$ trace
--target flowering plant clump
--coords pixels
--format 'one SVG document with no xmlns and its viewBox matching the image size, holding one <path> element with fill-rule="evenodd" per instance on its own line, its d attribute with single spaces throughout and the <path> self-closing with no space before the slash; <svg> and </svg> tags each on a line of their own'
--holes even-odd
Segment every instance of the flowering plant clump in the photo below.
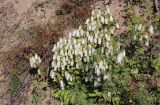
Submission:
<svg viewBox="0 0 160 105">
<path fill-rule="evenodd" d="M 133 39 L 142 43 L 142 45 L 144 45 L 148 46 L 149 44 L 149 39 L 150 35 L 154 34 L 153 26 L 151 24 L 148 29 L 141 24 L 137 24 L 133 27 L 136 29 L 131 31 L 134 31 L 131 33 L 134 33 Z"/>
<path fill-rule="evenodd" d="M 30 67 L 38 70 L 38 74 L 40 74 L 40 70 L 39 67 L 42 62 L 41 58 L 37 55 L 39 54 L 35 54 L 35 56 L 30 57 Z"/>
<path fill-rule="evenodd" d="M 117 59 L 117 63 L 121 63 L 125 56 L 125 50 L 121 48 L 120 43 L 119 43 L 114 35 L 115 30 L 119 28 L 119 23 L 114 20 L 109 8 L 107 7 L 104 8 L 100 10 L 93 10 L 92 13 L 91 17 L 87 19 L 84 27 L 80 26 L 79 29 L 77 29 L 72 32 L 70 32 L 68 36 L 64 38 L 61 38 L 54 46 L 52 51 L 54 52 L 53 57 L 52 66 L 53 68 L 50 73 L 51 79 L 52 77 L 55 82 L 58 82 L 62 90 L 63 90 L 72 84 L 71 82 L 79 80 L 83 81 L 86 83 L 90 82 L 88 83 L 92 84 L 91 86 L 95 87 L 102 86 L 106 76 L 107 70 L 110 66 L 109 61 L 115 59 Z"/>
</svg>

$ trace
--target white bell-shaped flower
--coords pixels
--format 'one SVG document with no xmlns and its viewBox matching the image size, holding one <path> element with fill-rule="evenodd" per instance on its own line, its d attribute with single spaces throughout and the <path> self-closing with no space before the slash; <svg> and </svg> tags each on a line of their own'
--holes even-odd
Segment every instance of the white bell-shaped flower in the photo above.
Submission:
<svg viewBox="0 0 160 105">
<path fill-rule="evenodd" d="M 80 33 L 78 29 L 76 32 L 76 36 L 79 37 L 80 35 Z"/>
<path fill-rule="evenodd" d="M 91 22 L 95 21 L 94 20 L 94 17 L 92 15 L 91 17 Z"/>
<path fill-rule="evenodd" d="M 101 44 L 101 38 L 98 38 L 98 44 Z"/>
<path fill-rule="evenodd" d="M 60 56 L 57 56 L 57 61 L 60 61 Z"/>
<path fill-rule="evenodd" d="M 102 14 L 97 13 L 96 16 L 97 19 L 99 19 L 101 15 Z"/>
<path fill-rule="evenodd" d="M 101 72 L 100 68 L 96 68 L 95 70 L 95 74 L 98 76 L 102 75 L 101 74 Z"/>
<path fill-rule="evenodd" d="M 103 61 L 100 61 L 99 64 L 99 68 L 103 68 Z"/>
<path fill-rule="evenodd" d="M 85 57 L 83 57 L 83 61 L 86 62 L 87 62 L 87 58 Z"/>
<path fill-rule="evenodd" d="M 85 39 L 82 39 L 82 43 L 83 45 L 87 43 L 86 42 Z"/>
<path fill-rule="evenodd" d="M 149 36 L 147 34 L 143 37 L 146 39 L 145 44 L 147 46 L 149 46 Z"/>
<path fill-rule="evenodd" d="M 116 28 L 119 29 L 120 27 L 117 21 L 116 23 Z"/>
<path fill-rule="evenodd" d="M 62 50 L 60 50 L 60 55 L 64 55 L 64 51 Z"/>
<path fill-rule="evenodd" d="M 65 66 L 63 65 L 61 65 L 61 70 L 64 71 L 65 70 Z"/>
<path fill-rule="evenodd" d="M 74 30 L 72 34 L 73 37 L 77 36 L 76 35 L 76 30 Z"/>
<path fill-rule="evenodd" d="M 36 62 L 33 56 L 32 58 L 31 56 L 30 61 L 30 65 L 32 68 L 36 68 L 35 62 Z"/>
<path fill-rule="evenodd" d="M 90 31 L 92 31 L 92 26 L 90 25 L 89 24 L 87 30 Z"/>
<path fill-rule="evenodd" d="M 108 7 L 106 7 L 108 15 L 109 14 L 111 14 L 110 8 Z"/>
<path fill-rule="evenodd" d="M 100 19 L 102 24 L 105 24 L 105 20 L 104 16 L 101 16 Z"/>
<path fill-rule="evenodd" d="M 139 30 L 138 29 L 138 24 L 136 24 L 135 27 L 135 31 Z"/>
<path fill-rule="evenodd" d="M 63 42 L 62 38 L 61 37 L 59 41 L 61 45 Z"/>
<path fill-rule="evenodd" d="M 95 10 L 92 10 L 91 15 L 94 16 L 95 16 Z"/>
<path fill-rule="evenodd" d="M 141 31 L 142 29 L 142 24 L 139 24 L 137 28 L 138 31 Z"/>
<path fill-rule="evenodd" d="M 60 86 L 63 91 L 65 88 L 65 82 L 64 84 L 63 80 L 60 81 Z"/>
<path fill-rule="evenodd" d="M 145 44 L 147 46 L 149 46 L 149 41 L 146 41 Z"/>
<path fill-rule="evenodd" d="M 112 27 L 110 30 L 111 34 L 114 34 L 114 29 Z"/>
<path fill-rule="evenodd" d="M 87 76 L 85 79 L 85 82 L 88 82 L 89 80 Z"/>
<path fill-rule="evenodd" d="M 110 41 L 110 36 L 107 34 L 105 34 L 105 39 L 108 41 Z"/>
<path fill-rule="evenodd" d="M 126 51 L 124 49 L 123 51 L 123 57 L 127 56 L 126 55 Z"/>
<path fill-rule="evenodd" d="M 52 61 L 52 66 L 53 68 L 56 64 L 56 62 L 54 61 Z"/>
<path fill-rule="evenodd" d="M 74 61 L 72 59 L 71 61 L 71 66 L 75 65 L 74 64 Z"/>
<path fill-rule="evenodd" d="M 112 93 L 110 92 L 108 92 L 108 97 L 111 97 L 112 95 Z"/>
<path fill-rule="evenodd" d="M 85 23 L 86 24 L 88 25 L 90 20 L 88 18 Z"/>
<path fill-rule="evenodd" d="M 61 68 L 60 61 L 57 61 L 57 65 L 58 69 L 60 66 Z"/>
<path fill-rule="evenodd" d="M 97 39 L 98 38 L 94 37 L 94 43 L 97 44 Z"/>
<path fill-rule="evenodd" d="M 95 38 L 98 38 L 99 31 L 98 30 L 95 34 Z"/>
<path fill-rule="evenodd" d="M 154 34 L 154 29 L 152 25 L 150 25 L 149 28 L 149 32 L 152 34 Z"/>
<path fill-rule="evenodd" d="M 78 53 L 78 49 L 79 48 L 75 49 L 75 54 L 77 57 Z"/>
<path fill-rule="evenodd" d="M 71 46 L 70 44 L 69 49 L 72 50 L 73 48 L 72 44 Z"/>
<path fill-rule="evenodd" d="M 52 50 L 52 52 L 55 52 L 57 48 L 56 44 L 55 44 Z"/>
<path fill-rule="evenodd" d="M 113 21 L 113 17 L 114 16 L 110 15 L 109 19 L 112 23 Z"/>
<path fill-rule="evenodd" d="M 80 64 L 76 63 L 76 68 L 79 69 L 79 65 Z"/>
<path fill-rule="evenodd" d="M 80 24 L 79 29 L 80 30 L 82 30 L 82 26 Z"/>
<path fill-rule="evenodd" d="M 84 52 L 84 56 L 86 56 L 87 58 L 88 54 L 87 50 L 86 49 Z"/>
<path fill-rule="evenodd" d="M 61 43 L 57 42 L 57 48 L 60 48 L 60 44 Z"/>
<path fill-rule="evenodd" d="M 65 73 L 65 77 L 67 81 L 70 80 L 71 76 L 70 73 L 66 72 Z"/>
<path fill-rule="evenodd" d="M 93 37 L 91 35 L 90 37 L 90 41 L 92 44 L 93 40 Z"/>
<path fill-rule="evenodd" d="M 35 53 L 35 58 L 38 64 L 40 64 L 42 62 L 40 57 L 36 54 Z"/>
<path fill-rule="evenodd" d="M 83 36 L 84 34 L 84 30 L 80 30 L 80 35 Z"/>
<path fill-rule="evenodd" d="M 50 76 L 53 80 L 55 77 L 55 72 L 52 70 L 51 69 Z"/>
<path fill-rule="evenodd" d="M 133 38 L 135 40 L 137 40 L 137 36 L 135 34 Z"/>
<path fill-rule="evenodd" d="M 105 24 L 108 24 L 108 18 L 106 16 L 104 22 L 105 20 Z"/>
<path fill-rule="evenodd" d="M 83 57 L 83 53 L 80 49 L 80 53 L 79 53 L 81 57 Z"/>
<path fill-rule="evenodd" d="M 126 55 L 125 50 L 124 50 L 118 54 L 117 58 L 117 62 L 119 63 L 123 62 L 122 61 Z"/>
</svg>

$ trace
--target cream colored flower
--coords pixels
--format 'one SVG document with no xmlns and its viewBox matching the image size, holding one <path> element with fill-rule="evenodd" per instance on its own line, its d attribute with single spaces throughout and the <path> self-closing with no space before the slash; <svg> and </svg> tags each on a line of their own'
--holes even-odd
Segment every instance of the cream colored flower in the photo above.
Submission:
<svg viewBox="0 0 160 105">
<path fill-rule="evenodd" d="M 118 54 L 117 60 L 118 64 L 119 62 L 120 64 L 126 55 L 126 53 L 124 49 L 123 51 Z"/>
<path fill-rule="evenodd" d="M 149 32 L 152 34 L 154 34 L 154 29 L 152 25 L 150 25 L 149 28 Z"/>
<path fill-rule="evenodd" d="M 111 14 L 109 18 L 111 22 L 113 22 L 113 18 Z"/>
<path fill-rule="evenodd" d="M 112 93 L 110 92 L 108 92 L 108 97 L 111 97 Z"/>
<path fill-rule="evenodd" d="M 55 72 L 52 70 L 51 69 L 50 76 L 52 79 L 55 78 Z"/>
<path fill-rule="evenodd" d="M 42 62 L 40 56 L 39 58 L 38 54 L 34 54 L 36 55 L 30 58 L 30 66 L 33 68 L 37 68 L 41 63 Z"/>
<path fill-rule="evenodd" d="M 108 24 L 108 18 L 105 18 L 105 24 Z"/>
<path fill-rule="evenodd" d="M 64 84 L 63 80 L 60 81 L 60 86 L 63 91 L 65 88 L 65 82 Z"/>
<path fill-rule="evenodd" d="M 139 24 L 137 28 L 138 31 L 141 31 L 142 29 L 142 24 Z"/>
<path fill-rule="evenodd" d="M 85 23 L 85 24 L 89 24 L 89 21 L 91 20 L 87 19 Z"/>
<path fill-rule="evenodd" d="M 120 27 L 117 21 L 116 24 L 116 28 L 118 28 L 119 30 Z"/>
<path fill-rule="evenodd" d="M 109 14 L 111 14 L 110 8 L 108 7 L 106 7 L 108 15 Z"/>
</svg>

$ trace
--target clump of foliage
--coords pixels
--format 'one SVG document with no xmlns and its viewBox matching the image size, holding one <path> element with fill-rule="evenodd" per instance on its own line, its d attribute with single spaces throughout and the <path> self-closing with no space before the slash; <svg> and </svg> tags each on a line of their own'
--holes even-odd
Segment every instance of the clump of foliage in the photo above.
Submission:
<svg viewBox="0 0 160 105">
<path fill-rule="evenodd" d="M 35 105 L 41 105 L 42 98 L 41 97 L 41 90 L 42 92 L 41 87 L 37 82 L 38 81 L 33 81 L 33 86 L 34 88 L 32 94 L 32 103 Z"/>
<path fill-rule="evenodd" d="M 20 87 L 21 83 L 21 82 L 19 77 L 16 71 L 12 71 L 11 74 L 11 80 L 9 88 L 9 90 L 12 94 L 16 92 L 16 90 L 17 92 Z"/>
</svg>

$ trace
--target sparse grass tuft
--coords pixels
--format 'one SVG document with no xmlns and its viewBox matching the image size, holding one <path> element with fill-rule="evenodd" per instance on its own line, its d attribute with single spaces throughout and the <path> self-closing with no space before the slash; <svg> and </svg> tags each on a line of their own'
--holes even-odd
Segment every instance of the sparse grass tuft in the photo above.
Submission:
<svg viewBox="0 0 160 105">
<path fill-rule="evenodd" d="M 12 94 L 18 90 L 21 84 L 20 78 L 19 77 L 16 71 L 12 71 L 11 74 L 11 82 L 9 86 L 9 90 L 11 93 Z"/>
</svg>

